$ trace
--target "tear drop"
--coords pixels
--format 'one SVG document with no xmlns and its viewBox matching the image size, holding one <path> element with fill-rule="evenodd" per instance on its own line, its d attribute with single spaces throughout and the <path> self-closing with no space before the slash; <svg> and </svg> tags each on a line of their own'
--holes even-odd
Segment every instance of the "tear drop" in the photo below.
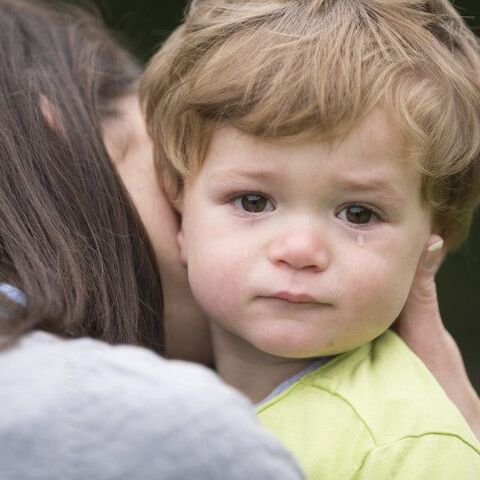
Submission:
<svg viewBox="0 0 480 480">
<path fill-rule="evenodd" d="M 365 238 L 364 234 L 361 233 L 357 235 L 356 242 L 358 246 L 363 247 L 365 244 Z"/>
</svg>

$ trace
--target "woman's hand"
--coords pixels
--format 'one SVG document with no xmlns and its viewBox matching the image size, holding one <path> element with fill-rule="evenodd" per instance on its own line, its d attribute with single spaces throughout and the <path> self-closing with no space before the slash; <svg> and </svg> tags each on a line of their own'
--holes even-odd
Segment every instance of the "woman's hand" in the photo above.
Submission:
<svg viewBox="0 0 480 480">
<path fill-rule="evenodd" d="M 468 378 L 460 351 L 455 341 L 445 328 L 440 315 L 435 280 L 435 275 L 444 257 L 443 240 L 437 235 L 432 235 L 427 243 L 424 254 L 418 266 L 406 305 L 400 317 L 392 327 L 402 338 L 419 358 L 425 363 L 449 397 L 466 419 L 476 436 L 480 439 L 480 400 Z"/>
</svg>

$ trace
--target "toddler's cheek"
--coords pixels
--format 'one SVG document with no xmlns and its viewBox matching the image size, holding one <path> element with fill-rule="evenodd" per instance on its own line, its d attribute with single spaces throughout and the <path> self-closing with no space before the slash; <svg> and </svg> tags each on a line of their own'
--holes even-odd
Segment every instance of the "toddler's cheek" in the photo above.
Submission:
<svg viewBox="0 0 480 480">
<path fill-rule="evenodd" d="M 351 288 L 355 293 L 350 298 L 350 309 L 352 313 L 360 316 L 374 329 L 379 329 L 384 330 L 397 318 L 406 301 L 409 291 L 413 275 L 409 270 L 400 268 L 398 265 L 395 268 L 384 265 L 378 266 L 373 269 L 371 264 L 369 269 L 365 268 L 364 272 L 361 276 L 351 277 L 349 281 Z"/>
<path fill-rule="evenodd" d="M 241 294 L 241 273 L 235 264 L 229 264 L 226 269 L 225 260 L 222 265 L 221 260 L 213 252 L 209 255 L 206 255 L 196 261 L 189 264 L 189 280 L 192 291 L 195 298 L 209 318 L 224 317 L 229 317 L 237 310 L 238 306 L 239 298 Z"/>
</svg>

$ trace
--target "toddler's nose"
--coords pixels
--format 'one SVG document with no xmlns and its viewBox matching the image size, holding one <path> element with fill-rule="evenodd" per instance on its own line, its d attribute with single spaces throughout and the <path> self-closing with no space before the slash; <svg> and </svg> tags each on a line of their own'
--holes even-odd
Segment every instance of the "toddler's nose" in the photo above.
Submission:
<svg viewBox="0 0 480 480">
<path fill-rule="evenodd" d="M 294 229 L 276 237 L 269 246 L 268 256 L 271 262 L 278 265 L 285 265 L 297 270 L 307 269 L 316 272 L 324 271 L 328 266 L 330 262 L 330 256 L 321 233 L 310 227 L 301 229 Z"/>
</svg>

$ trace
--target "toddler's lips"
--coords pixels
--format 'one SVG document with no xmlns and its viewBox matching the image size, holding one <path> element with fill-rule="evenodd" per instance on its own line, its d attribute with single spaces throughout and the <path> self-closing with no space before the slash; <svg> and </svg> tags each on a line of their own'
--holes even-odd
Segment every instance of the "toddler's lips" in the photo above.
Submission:
<svg viewBox="0 0 480 480">
<path fill-rule="evenodd" d="M 296 293 L 285 291 L 281 291 L 275 294 L 270 298 L 274 298 L 287 301 L 293 303 L 320 303 L 315 298 L 310 295 L 306 293 Z"/>
</svg>

